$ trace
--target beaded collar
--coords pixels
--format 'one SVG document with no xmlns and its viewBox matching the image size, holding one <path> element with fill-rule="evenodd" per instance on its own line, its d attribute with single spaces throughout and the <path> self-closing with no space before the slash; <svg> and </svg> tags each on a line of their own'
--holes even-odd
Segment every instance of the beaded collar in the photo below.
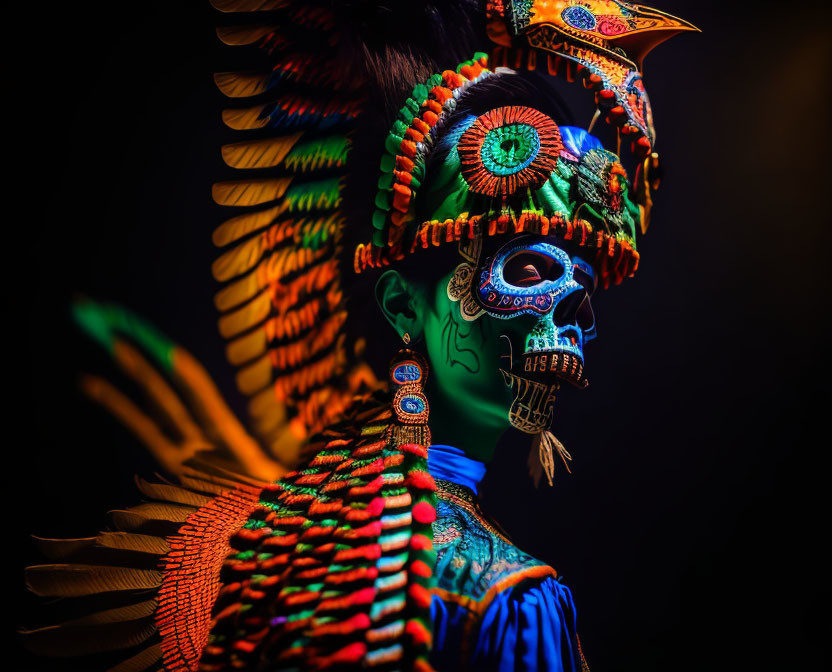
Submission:
<svg viewBox="0 0 832 672">
<path fill-rule="evenodd" d="M 437 489 L 436 493 L 439 500 L 449 503 L 466 511 L 478 522 L 480 526 L 492 534 L 508 543 L 512 543 L 507 535 L 486 517 L 480 508 L 474 492 L 469 488 L 454 482 L 435 477 Z M 443 506 L 437 506 L 438 519 L 434 526 L 434 541 L 441 545 L 443 541 L 441 532 L 443 515 Z"/>
<path fill-rule="evenodd" d="M 441 479 L 435 479 L 437 490 L 437 496 L 441 498 L 462 505 L 466 508 L 476 507 L 476 502 L 475 495 L 470 489 L 453 482 Z"/>
</svg>

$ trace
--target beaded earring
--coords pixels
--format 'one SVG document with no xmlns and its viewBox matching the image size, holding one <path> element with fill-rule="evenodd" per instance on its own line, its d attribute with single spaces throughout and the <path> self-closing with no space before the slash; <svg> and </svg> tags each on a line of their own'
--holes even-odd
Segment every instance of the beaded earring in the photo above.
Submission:
<svg viewBox="0 0 832 672">
<path fill-rule="evenodd" d="M 428 373 L 428 367 L 425 359 L 417 352 L 405 347 L 398 352 L 391 362 L 389 369 L 390 388 L 393 395 L 393 410 L 397 421 L 391 425 L 392 440 L 395 445 L 414 444 L 429 446 L 431 442 L 431 435 L 428 427 L 429 407 L 428 401 L 424 393 L 424 388 Z M 409 334 L 405 334 L 404 339 L 406 346 L 410 341 Z"/>
</svg>

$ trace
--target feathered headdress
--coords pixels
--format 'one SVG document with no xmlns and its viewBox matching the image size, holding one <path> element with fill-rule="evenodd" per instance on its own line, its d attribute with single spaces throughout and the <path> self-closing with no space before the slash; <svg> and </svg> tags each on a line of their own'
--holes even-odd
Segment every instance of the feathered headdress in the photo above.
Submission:
<svg viewBox="0 0 832 672">
<path fill-rule="evenodd" d="M 653 130 L 651 111 L 638 68 L 647 50 L 676 32 L 694 29 L 688 23 L 636 5 L 605 0 L 587 2 L 511 0 L 449 2 L 293 2 L 289 0 L 213 0 L 216 9 L 251 21 L 218 29 L 219 39 L 231 46 L 258 46 L 264 70 L 216 74 L 217 87 L 234 102 L 221 117 L 240 138 L 221 149 L 226 163 L 241 175 L 214 186 L 214 200 L 232 213 L 214 232 L 214 241 L 224 251 L 214 265 L 214 276 L 225 285 L 215 297 L 229 360 L 238 368 L 238 388 L 251 398 L 249 408 L 254 428 L 283 462 L 290 463 L 306 438 L 343 413 L 355 392 L 378 384 L 363 358 L 364 339 L 349 336 L 350 311 L 343 292 L 351 273 L 395 262 L 415 250 L 487 234 L 533 231 L 556 234 L 575 243 L 597 263 L 605 283 L 617 282 L 636 271 L 635 222 L 645 229 L 649 217 Z M 539 71 L 583 83 L 641 160 L 632 188 L 635 211 L 623 214 L 630 224 L 603 228 L 534 197 L 529 207 L 507 207 L 500 199 L 468 201 L 488 183 L 488 166 L 478 165 L 479 150 L 490 127 L 512 125 L 514 112 L 496 113 L 479 124 L 460 147 L 459 208 L 447 218 L 418 220 L 417 199 L 425 191 L 426 164 L 446 121 L 467 93 L 500 66 Z M 626 177 L 612 162 L 600 167 L 612 189 L 627 185 Z M 547 167 L 526 167 L 518 185 L 538 187 Z M 583 155 L 582 140 L 564 144 L 560 137 L 558 148 Z M 353 252 L 345 243 L 365 239 Z"/>
<path fill-rule="evenodd" d="M 216 295 L 220 333 L 228 340 L 227 359 L 238 368 L 237 387 L 250 398 L 249 409 L 253 427 L 281 461 L 291 465 L 305 440 L 342 414 L 357 391 L 375 388 L 377 379 L 363 361 L 363 338 L 347 338 L 350 315 L 344 295 L 345 276 L 353 271 L 341 261 L 346 230 L 360 227 L 361 197 L 372 199 L 372 192 L 363 186 L 372 176 L 376 143 L 383 138 L 394 100 L 433 72 L 462 62 L 484 30 L 476 2 L 294 2 L 287 0 L 213 0 L 215 8 L 250 22 L 218 29 L 219 39 L 231 46 L 259 46 L 261 70 L 219 73 L 214 78 L 221 92 L 233 102 L 222 114 L 223 122 L 240 137 L 222 147 L 222 157 L 240 176 L 214 185 L 213 198 L 232 215 L 214 231 L 214 243 L 224 251 L 213 265 L 214 277 L 225 285 Z M 429 98 L 425 87 L 416 109 Z"/>
<path fill-rule="evenodd" d="M 307 0 L 211 0 L 214 7 L 240 21 L 218 29 L 220 40 L 233 47 L 257 46 L 254 68 L 215 75 L 219 90 L 232 101 L 221 117 L 235 137 L 221 151 L 236 176 L 214 185 L 213 198 L 229 215 L 214 231 L 214 242 L 223 249 L 212 270 L 223 286 L 216 296 L 220 327 L 240 390 L 249 396 L 252 427 L 282 465 L 291 465 L 309 436 L 317 433 L 311 462 L 291 473 L 262 456 L 189 355 L 129 314 L 88 305 L 79 320 L 166 409 L 183 438 L 179 485 L 138 483 L 149 503 L 113 514 L 114 530 L 87 539 L 41 541 L 54 563 L 28 568 L 31 590 L 47 597 L 116 598 L 107 609 L 24 634 L 32 645 L 60 655 L 134 648 L 112 672 L 353 667 L 429 670 L 434 482 L 427 470 L 427 401 L 422 393 L 428 367 L 412 352 L 390 369 L 389 392 L 412 403 L 393 412 L 364 356 L 360 327 L 351 329 L 347 285 L 361 271 L 398 262 L 417 250 L 523 231 L 557 235 L 595 265 L 605 283 L 618 282 L 636 268 L 635 223 L 646 221 L 653 134 L 650 110 L 637 68 L 641 58 L 661 38 L 690 25 L 625 2 L 513 0 L 438 2 L 338 2 Z M 534 87 L 502 88 L 515 74 L 497 65 L 581 80 L 643 161 L 635 190 L 638 206 L 627 200 L 627 177 L 613 156 L 583 131 L 558 125 L 548 112 L 518 101 Z M 162 455 L 169 448 L 144 416 L 109 389 L 97 391 L 109 407 Z M 187 392 L 206 428 L 197 427 L 174 393 L 124 336 L 136 343 Z M 233 473 L 215 461 L 192 465 L 212 436 L 256 479 Z"/>
</svg>

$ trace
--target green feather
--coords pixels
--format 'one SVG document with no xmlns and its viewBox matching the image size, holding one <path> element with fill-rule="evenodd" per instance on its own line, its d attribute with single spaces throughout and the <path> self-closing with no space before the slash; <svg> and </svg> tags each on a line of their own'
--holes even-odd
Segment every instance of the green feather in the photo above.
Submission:
<svg viewBox="0 0 832 672">
<path fill-rule="evenodd" d="M 293 213 L 297 212 L 324 211 L 337 209 L 340 204 L 340 178 L 332 178 L 325 180 L 297 184 L 293 184 L 286 192 L 285 199 L 289 212 Z"/>
<path fill-rule="evenodd" d="M 112 354 L 119 335 L 125 335 L 137 343 L 150 354 L 155 361 L 169 373 L 173 371 L 173 351 L 177 346 L 154 327 L 123 306 L 111 303 L 100 303 L 87 299 L 73 303 L 72 310 L 73 318 L 82 330 L 91 338 Z"/>
<path fill-rule="evenodd" d="M 300 144 L 293 148 L 285 158 L 284 162 L 287 167 L 299 173 L 313 172 L 325 168 L 339 168 L 345 166 L 349 149 L 349 141 L 344 135 L 334 135 Z"/>
</svg>

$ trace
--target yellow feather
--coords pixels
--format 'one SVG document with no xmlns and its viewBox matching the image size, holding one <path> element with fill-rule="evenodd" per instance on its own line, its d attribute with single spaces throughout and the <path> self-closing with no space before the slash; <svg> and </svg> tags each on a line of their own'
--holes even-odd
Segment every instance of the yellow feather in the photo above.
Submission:
<svg viewBox="0 0 832 672">
<path fill-rule="evenodd" d="M 212 239 L 216 247 L 223 247 L 239 239 L 272 223 L 285 209 L 285 205 L 281 204 L 267 209 L 234 217 L 227 220 L 214 231 Z"/>
<path fill-rule="evenodd" d="M 219 90 L 226 96 L 232 98 L 240 98 L 258 95 L 266 91 L 269 78 L 269 73 L 223 72 L 214 74 L 214 81 Z"/>
<path fill-rule="evenodd" d="M 117 567 L 61 564 L 57 565 L 39 565 L 26 568 L 26 582 L 30 590 L 39 596 L 60 597 L 74 597 L 114 591 L 136 590 L 157 588 L 160 584 L 162 574 L 155 570 L 146 570 Z"/>
<path fill-rule="evenodd" d="M 156 521 L 179 523 L 184 523 L 188 516 L 196 510 L 195 508 L 153 503 L 147 503 L 125 510 L 115 510 L 108 513 L 116 528 L 130 530 L 139 529 L 149 522 Z"/>
<path fill-rule="evenodd" d="M 225 44 L 231 46 L 242 46 L 252 44 L 275 31 L 276 26 L 260 25 L 244 25 L 242 26 L 221 26 L 216 29 L 217 36 Z"/>
<path fill-rule="evenodd" d="M 243 369 L 238 373 L 236 378 L 238 387 L 243 394 L 250 395 L 260 391 L 272 382 L 272 365 L 267 354 L 253 364 Z"/>
<path fill-rule="evenodd" d="M 252 269 L 261 259 L 265 242 L 261 236 L 256 236 L 244 242 L 222 255 L 213 262 L 212 269 L 214 278 L 221 282 L 225 282 Z"/>
<path fill-rule="evenodd" d="M 163 538 L 149 535 L 128 533 L 126 532 L 102 532 L 96 539 L 97 545 L 118 550 L 123 550 L 134 551 L 159 555 L 164 555 L 171 549 Z"/>
<path fill-rule="evenodd" d="M 276 415 L 280 417 L 280 422 L 285 421 L 286 417 L 286 409 L 285 405 L 279 403 L 271 390 L 264 390 L 263 392 L 251 398 L 248 405 L 248 411 L 251 417 L 256 420 L 263 417 Z"/>
<path fill-rule="evenodd" d="M 281 198 L 292 181 L 292 177 L 271 179 L 267 178 L 244 180 L 238 180 L 216 183 L 212 187 L 212 196 L 217 204 L 231 206 L 248 206 L 261 204 Z"/>
<path fill-rule="evenodd" d="M 96 537 L 68 539 L 49 539 L 32 536 L 40 552 L 50 560 L 61 561 L 67 560 L 74 556 L 78 553 L 94 546 L 96 541 Z"/>
<path fill-rule="evenodd" d="M 257 417 L 251 418 L 255 431 L 261 436 L 270 436 L 283 426 L 286 418 L 285 407 L 279 404 L 275 401 L 274 407 L 267 412 Z M 274 394 L 270 387 L 264 391 L 273 398 Z"/>
<path fill-rule="evenodd" d="M 107 672 L 144 672 L 161 658 L 162 654 L 161 644 L 156 644 L 143 650 L 130 658 L 107 670 Z"/>
<path fill-rule="evenodd" d="M 251 273 L 221 290 L 215 296 L 215 305 L 220 312 L 225 312 L 251 299 L 263 288 L 259 280 L 257 271 Z"/>
<path fill-rule="evenodd" d="M 272 388 L 268 387 L 252 397 L 248 405 L 249 416 L 256 432 L 270 443 L 276 433 L 286 426 L 287 418 L 287 410 L 285 405 L 277 401 Z"/>
<path fill-rule="evenodd" d="M 271 304 L 270 297 L 268 292 L 263 292 L 252 301 L 238 310 L 231 313 L 220 318 L 219 323 L 219 329 L 220 333 L 224 338 L 228 339 L 237 335 L 253 327 L 263 321 L 269 313 Z"/>
<path fill-rule="evenodd" d="M 70 627 L 96 625 L 134 620 L 147 617 L 153 615 L 157 606 L 155 599 L 150 599 L 142 602 L 96 612 L 84 617 L 61 623 L 59 627 Z"/>
<path fill-rule="evenodd" d="M 230 128 L 236 130 L 250 130 L 262 128 L 269 123 L 269 117 L 260 118 L 260 114 L 266 105 L 257 105 L 249 108 L 238 108 L 226 109 L 222 111 L 222 121 Z"/>
<path fill-rule="evenodd" d="M 279 165 L 299 139 L 303 136 L 303 131 L 288 136 L 236 143 L 224 145 L 221 150 L 223 159 L 227 165 L 234 168 L 243 169 L 269 168 Z"/>
<path fill-rule="evenodd" d="M 287 425 L 275 436 L 269 446 L 270 453 L 284 464 L 297 464 L 300 460 L 301 451 L 306 442 L 304 438 L 298 437 L 293 430 L 291 425 Z"/>
<path fill-rule="evenodd" d="M 226 348 L 226 354 L 229 362 L 233 365 L 239 365 L 251 360 L 258 356 L 262 355 L 265 350 L 266 344 L 266 334 L 264 329 L 260 328 L 255 330 L 244 336 L 228 344 Z"/>
<path fill-rule="evenodd" d="M 162 520 L 172 522 L 184 522 L 190 514 L 196 512 L 196 507 L 181 506 L 154 502 L 139 505 L 126 510 L 127 512 L 140 515 L 148 519 L 155 520 Z"/>
<path fill-rule="evenodd" d="M 136 475 L 135 480 L 140 492 L 150 498 L 188 506 L 199 507 L 203 506 L 210 502 L 211 498 L 185 489 L 170 485 L 158 483 L 151 483 Z"/>
<path fill-rule="evenodd" d="M 186 487 L 193 490 L 217 495 L 222 494 L 229 491 L 232 487 L 228 485 L 223 485 L 216 483 L 209 482 L 205 480 L 183 474 L 178 477 L 181 484 Z"/>
<path fill-rule="evenodd" d="M 206 462 L 195 457 L 183 471 L 183 475 L 179 478 L 198 479 L 202 483 L 214 486 L 224 486 L 224 492 L 238 488 L 245 484 L 255 485 L 259 488 L 263 486 L 263 482 L 246 476 L 239 472 L 222 469 L 214 462 Z M 201 486 L 202 491 L 206 491 L 206 486 Z M 185 480 L 180 481 L 185 485 Z"/>
</svg>

